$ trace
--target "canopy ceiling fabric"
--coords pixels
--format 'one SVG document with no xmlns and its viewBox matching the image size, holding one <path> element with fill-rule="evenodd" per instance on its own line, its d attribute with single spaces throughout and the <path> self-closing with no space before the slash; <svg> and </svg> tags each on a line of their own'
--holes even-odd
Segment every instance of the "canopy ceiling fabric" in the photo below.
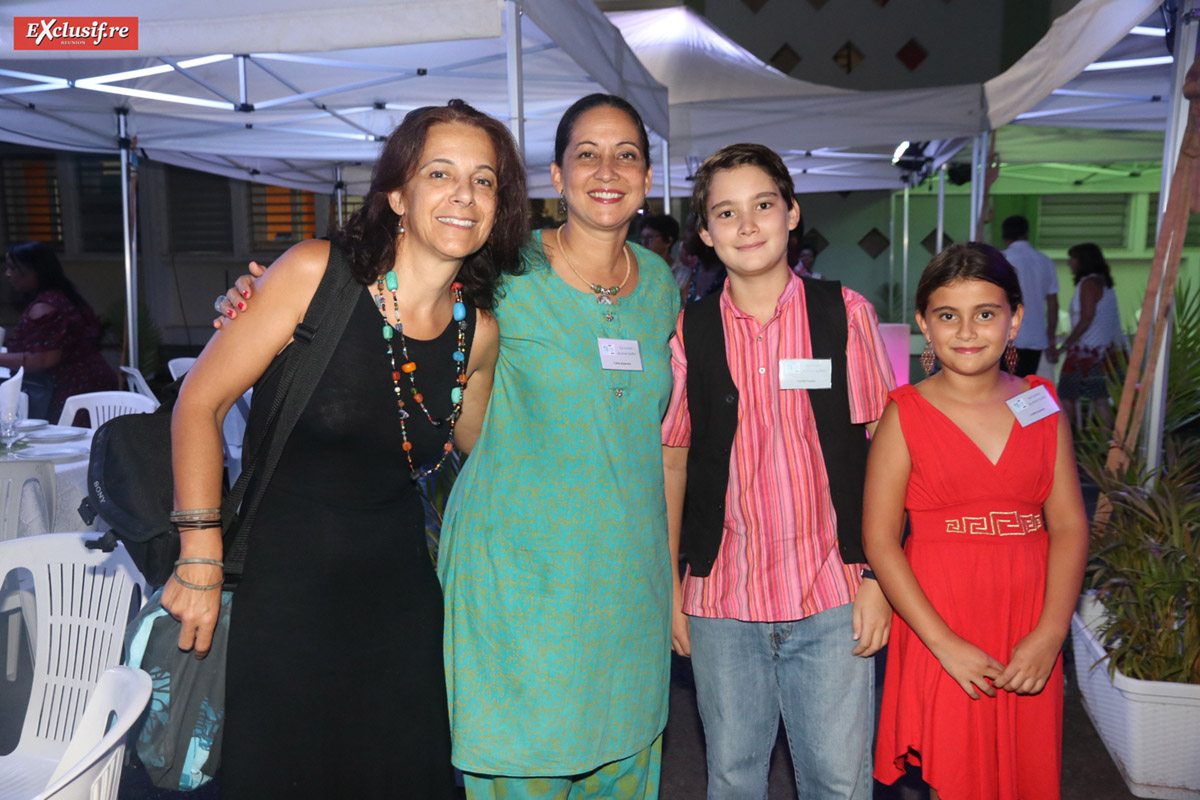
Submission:
<svg viewBox="0 0 1200 800">
<path fill-rule="evenodd" d="M 12 16 L 40 16 L 45 4 L 26 0 L 0 6 L 0 45 L 8 48 L 0 69 L 0 139 L 43 147 L 112 152 L 116 146 L 115 106 L 127 107 L 130 133 L 149 158 L 221 174 L 323 192 L 331 192 L 338 164 L 349 193 L 364 192 L 379 142 L 411 108 L 460 97 L 501 119 L 509 119 L 503 4 L 500 0 L 345 0 L 334 7 L 325 0 L 255 0 L 253 14 L 233 0 L 188 4 L 130 0 L 120 13 L 139 16 L 138 55 L 73 55 L 11 50 Z M 854 92 L 795 80 L 768 66 L 684 7 L 602 15 L 589 0 L 521 0 L 526 147 L 532 194 L 552 195 L 548 174 L 555 123 L 573 99 L 595 90 L 629 97 L 654 132 L 670 135 L 671 183 L 675 192 L 690 192 L 689 173 L 700 160 L 727 143 L 759 141 L 783 153 L 801 192 L 901 188 L 901 172 L 890 164 L 890 153 L 900 140 L 932 141 L 926 153 L 938 163 L 951 155 L 960 140 L 1005 122 L 1161 130 L 1167 104 L 1051 93 L 1062 85 L 1146 99 L 1170 90 L 1152 71 L 1079 72 L 1106 51 L 1121 52 L 1121 36 L 1158 6 L 1158 0 L 1083 0 L 1053 25 L 1048 35 L 1009 71 L 983 84 L 888 92 Z M 246 97 L 255 111 L 234 111 L 240 96 L 237 58 L 187 66 L 191 57 L 246 52 Z M 115 87 L 181 95 L 223 106 L 218 108 L 108 93 Z M 91 0 L 62 0 L 53 7 L 60 16 L 92 14 Z M 1063 116 L 1038 114 L 1069 103 L 1101 106 Z M 95 77 L 155 66 L 163 72 L 115 80 Z M 1160 39 L 1133 44 L 1162 52 Z M 81 79 L 89 88 L 64 88 L 64 81 Z M 655 144 L 654 168 L 662 166 Z"/>
<path fill-rule="evenodd" d="M 128 108 L 129 133 L 149 158 L 205 171 L 322 192 L 332 191 L 338 165 L 349 193 L 364 193 L 380 143 L 410 109 L 459 97 L 497 118 L 509 120 L 508 69 L 502 2 L 487 0 L 341 2 L 332 21 L 325 0 L 256 2 L 252 15 L 236 0 L 214 0 L 201 6 L 135 0 L 121 12 L 139 17 L 139 55 L 63 59 L 59 53 L 17 51 L 0 66 L 0 139 L 28 145 L 105 152 L 116 149 L 116 106 Z M 548 172 L 557 120 L 574 99 L 594 91 L 610 92 L 630 99 L 653 132 L 669 134 L 666 89 L 652 78 L 591 0 L 521 0 L 526 160 Z M 222 54 L 238 53 L 247 28 L 282 26 L 290 15 L 296 26 L 330 26 L 267 38 L 276 49 L 265 52 L 257 39 L 245 58 Z M 11 36 L 13 16 L 36 15 L 33 3 L 3 6 L 0 28 Z M 457 28 L 483 38 L 419 42 L 423 34 L 441 39 Z M 64 16 L 83 9 L 80 1 L 59 12 Z M 378 45 L 381 40 L 417 43 Z"/>
</svg>

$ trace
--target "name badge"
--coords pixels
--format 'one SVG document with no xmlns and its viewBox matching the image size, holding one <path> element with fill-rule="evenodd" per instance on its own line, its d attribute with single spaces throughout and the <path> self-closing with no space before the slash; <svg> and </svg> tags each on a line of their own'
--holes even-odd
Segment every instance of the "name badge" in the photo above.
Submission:
<svg viewBox="0 0 1200 800">
<path fill-rule="evenodd" d="M 779 363 L 780 389 L 827 389 L 832 387 L 832 363 L 830 359 L 781 359 Z"/>
<path fill-rule="evenodd" d="M 1024 427 L 1059 412 L 1059 406 L 1043 384 L 1020 394 L 1006 401 L 1020 425 Z"/>
<path fill-rule="evenodd" d="M 637 340 L 598 338 L 598 344 L 602 368 L 608 370 L 639 371 L 643 370 L 639 344 Z"/>
</svg>

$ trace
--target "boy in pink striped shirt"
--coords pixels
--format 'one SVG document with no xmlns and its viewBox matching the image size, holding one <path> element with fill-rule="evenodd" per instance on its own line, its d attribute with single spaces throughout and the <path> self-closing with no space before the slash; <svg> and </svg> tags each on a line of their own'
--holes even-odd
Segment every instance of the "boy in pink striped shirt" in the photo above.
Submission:
<svg viewBox="0 0 1200 800">
<path fill-rule="evenodd" d="M 703 164 L 695 179 L 694 203 L 700 235 L 729 270 L 725 291 L 690 306 L 680 317 L 672 348 L 674 388 L 662 431 L 672 555 L 683 553 L 689 565 L 682 583 L 674 570 L 673 649 L 693 659 L 698 703 L 706 735 L 709 797 L 730 800 L 765 797 L 769 760 L 782 714 L 792 754 L 799 797 L 862 799 L 871 798 L 871 750 L 874 716 L 872 655 L 887 642 L 892 610 L 866 569 L 861 544 L 862 490 L 869 433 L 881 415 L 894 380 L 872 306 L 860 295 L 835 283 L 794 276 L 786 260 L 788 234 L 800 221 L 791 178 L 779 156 L 764 146 L 744 144 L 725 147 Z"/>
</svg>

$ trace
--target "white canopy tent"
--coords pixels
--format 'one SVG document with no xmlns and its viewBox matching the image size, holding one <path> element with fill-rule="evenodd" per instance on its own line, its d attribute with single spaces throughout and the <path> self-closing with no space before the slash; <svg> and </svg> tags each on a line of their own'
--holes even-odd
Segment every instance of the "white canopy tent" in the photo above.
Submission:
<svg viewBox="0 0 1200 800">
<path fill-rule="evenodd" d="M 511 124 L 531 164 L 550 164 L 557 119 L 574 100 L 596 90 L 620 95 L 637 107 L 650 129 L 664 138 L 669 133 L 666 90 L 645 71 L 611 23 L 587 0 L 344 0 L 334 6 L 323 0 L 256 0 L 252 10 L 236 0 L 210 0 L 202 5 L 133 0 L 122 5 L 121 14 L 138 18 L 138 51 L 35 51 L 13 49 L 14 17 L 43 17 L 44 4 L 28 0 L 5 4 L 0 15 L 0 47 L 7 55 L 0 63 L 0 140 L 66 150 L 120 152 L 127 165 L 131 146 L 154 160 L 234 177 L 327 193 L 337 190 L 364 193 L 380 143 L 409 110 L 459 97 Z M 136 362 L 136 263 L 126 219 L 126 297 L 131 364 Z M 53 8 L 58 17 L 95 15 L 89 0 L 64 0 Z"/>
</svg>

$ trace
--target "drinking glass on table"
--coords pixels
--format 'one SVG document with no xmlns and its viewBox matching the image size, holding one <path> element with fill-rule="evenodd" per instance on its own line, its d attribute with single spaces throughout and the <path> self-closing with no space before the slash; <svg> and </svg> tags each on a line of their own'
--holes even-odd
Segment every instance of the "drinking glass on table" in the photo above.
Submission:
<svg viewBox="0 0 1200 800">
<path fill-rule="evenodd" d="M 4 404 L 0 409 L 0 439 L 6 450 L 10 450 L 12 446 L 20 437 L 20 424 L 24 418 L 20 403 Z"/>
</svg>

